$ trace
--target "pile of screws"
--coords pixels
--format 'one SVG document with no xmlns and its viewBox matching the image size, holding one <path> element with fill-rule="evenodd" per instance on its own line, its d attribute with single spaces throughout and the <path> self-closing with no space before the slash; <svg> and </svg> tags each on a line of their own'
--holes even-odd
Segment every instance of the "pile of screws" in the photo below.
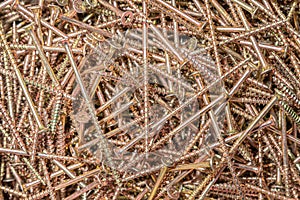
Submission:
<svg viewBox="0 0 300 200">
<path fill-rule="evenodd" d="M 151 199 L 298 199 L 300 195 L 300 136 L 298 132 L 300 123 L 300 33 L 299 29 L 300 5 L 299 1 L 234 0 L 17 0 L 3 0 L 0 5 L 0 199 L 131 199 L 136 200 Z"/>
</svg>

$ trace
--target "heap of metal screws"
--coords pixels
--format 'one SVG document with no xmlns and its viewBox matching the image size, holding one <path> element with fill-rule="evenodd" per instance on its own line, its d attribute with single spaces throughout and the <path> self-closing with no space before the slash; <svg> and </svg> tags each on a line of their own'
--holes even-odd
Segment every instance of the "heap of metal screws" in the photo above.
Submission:
<svg viewBox="0 0 300 200">
<path fill-rule="evenodd" d="M 300 199 L 300 136 L 299 132 L 300 118 L 300 33 L 299 29 L 300 3 L 295 0 L 125 0 L 2 0 L 0 4 L 0 190 L 0 199 L 66 199 L 130 199 L 134 200 L 155 199 Z M 141 34 L 131 34 L 132 41 L 126 40 L 119 55 L 110 60 L 103 44 L 107 41 L 117 49 L 117 42 L 130 35 L 129 30 L 137 30 Z M 117 86 L 126 76 L 139 69 L 143 75 L 140 81 L 134 79 L 121 89 Z M 192 99 L 200 105 L 185 120 L 181 117 Z M 92 87 L 87 86 L 87 62 L 98 78 L 90 80 Z M 164 109 L 163 115 L 152 124 L 151 117 L 155 119 L 155 104 Z M 176 88 L 183 88 L 187 97 L 183 102 L 175 95 Z M 157 80 L 164 80 L 162 85 L 153 79 L 150 84 L 148 78 L 152 72 L 159 74 Z M 162 156 L 162 162 L 151 162 L 151 153 Z M 177 136 L 188 143 L 183 145 L 171 143 Z M 218 94 L 210 91 L 218 83 L 222 88 Z M 82 100 L 79 105 L 79 114 L 73 106 L 78 99 Z M 126 95 L 131 86 L 136 88 L 133 95 Z M 132 153 L 130 159 L 125 158 L 124 150 Z M 132 130 L 133 125 L 141 130 L 137 135 Z M 183 45 L 182 35 L 191 38 Z M 191 135 L 182 130 L 195 131 Z M 126 125 L 123 119 L 132 119 Z M 90 122 L 93 126 L 89 129 L 86 122 Z M 120 117 L 126 108 L 127 114 Z M 126 105 L 121 105 L 121 101 L 126 101 Z M 170 149 L 161 149 L 166 145 Z M 102 61 L 106 59 L 106 66 Z"/>
</svg>

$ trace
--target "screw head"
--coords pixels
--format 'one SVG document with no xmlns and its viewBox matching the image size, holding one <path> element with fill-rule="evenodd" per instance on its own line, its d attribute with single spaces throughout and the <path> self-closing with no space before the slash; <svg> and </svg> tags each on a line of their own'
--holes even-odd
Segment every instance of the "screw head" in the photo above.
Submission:
<svg viewBox="0 0 300 200">
<path fill-rule="evenodd" d="M 78 13 L 84 13 L 86 10 L 86 8 L 83 1 L 81 0 L 74 0 L 73 2 L 73 6 L 74 10 Z"/>
<path fill-rule="evenodd" d="M 122 24 L 125 25 L 130 25 L 132 23 L 133 19 L 133 13 L 131 11 L 127 11 L 123 13 L 121 19 Z"/>
</svg>

